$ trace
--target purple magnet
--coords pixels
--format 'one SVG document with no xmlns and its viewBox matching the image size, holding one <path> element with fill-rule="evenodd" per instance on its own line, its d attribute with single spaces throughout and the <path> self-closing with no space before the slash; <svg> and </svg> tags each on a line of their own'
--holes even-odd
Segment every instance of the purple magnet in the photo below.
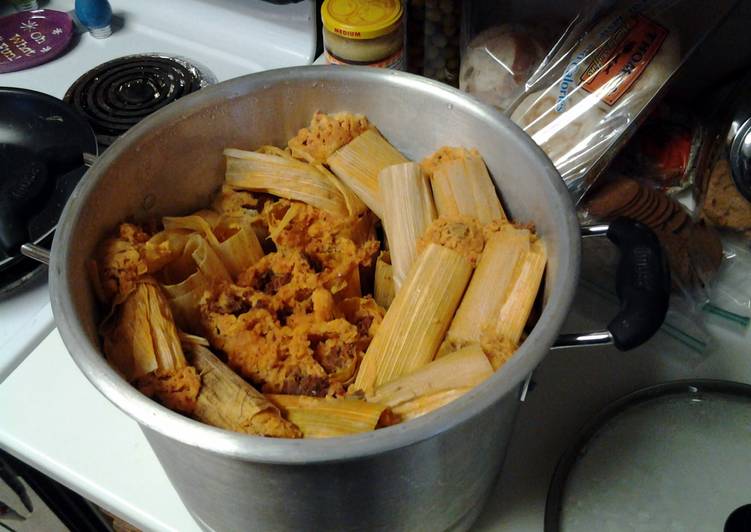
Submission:
<svg viewBox="0 0 751 532">
<path fill-rule="evenodd" d="M 50 61 L 65 51 L 73 36 L 73 21 L 67 13 L 51 10 L 32 10 L 18 13 L 0 18 L 0 73 L 6 73 L 30 68 Z"/>
</svg>

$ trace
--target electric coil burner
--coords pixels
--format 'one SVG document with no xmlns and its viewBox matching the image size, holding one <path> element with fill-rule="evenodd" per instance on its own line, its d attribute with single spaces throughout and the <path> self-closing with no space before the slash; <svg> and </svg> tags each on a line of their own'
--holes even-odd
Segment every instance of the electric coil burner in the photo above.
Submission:
<svg viewBox="0 0 751 532">
<path fill-rule="evenodd" d="M 174 101 L 214 82 L 211 76 L 185 60 L 161 55 L 134 55 L 120 58 L 107 62 L 91 70 L 79 78 L 68 90 L 64 97 L 64 101 L 74 106 L 90 123 L 97 137 L 100 149 L 107 147 L 118 137 L 147 116 Z"/>
</svg>

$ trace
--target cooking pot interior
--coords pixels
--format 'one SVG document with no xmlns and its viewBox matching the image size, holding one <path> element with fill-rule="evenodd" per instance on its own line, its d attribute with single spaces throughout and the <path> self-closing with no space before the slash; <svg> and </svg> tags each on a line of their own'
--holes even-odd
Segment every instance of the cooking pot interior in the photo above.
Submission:
<svg viewBox="0 0 751 532">
<path fill-rule="evenodd" d="M 97 327 L 100 317 L 86 273 L 86 263 L 101 238 L 123 220 L 183 214 L 207 205 L 224 178 L 223 148 L 254 149 L 266 143 L 281 146 L 310 120 L 315 111 L 330 113 L 345 111 L 365 114 L 398 149 L 415 161 L 444 145 L 475 147 L 481 152 L 502 196 L 507 212 L 518 222 L 533 222 L 548 246 L 549 260 L 546 277 L 547 303 L 539 329 L 528 340 L 505 370 L 508 378 L 495 388 L 511 389 L 542 357 L 555 337 L 570 303 L 579 259 L 578 229 L 570 200 L 552 165 L 529 139 L 501 115 L 453 89 L 409 75 L 366 69 L 326 67 L 301 67 L 242 77 L 200 91 L 147 118 L 109 148 L 91 169 L 65 211 L 53 250 L 52 281 L 56 315 L 64 335 L 83 343 L 85 348 L 70 351 L 85 371 L 98 348 Z"/>
</svg>

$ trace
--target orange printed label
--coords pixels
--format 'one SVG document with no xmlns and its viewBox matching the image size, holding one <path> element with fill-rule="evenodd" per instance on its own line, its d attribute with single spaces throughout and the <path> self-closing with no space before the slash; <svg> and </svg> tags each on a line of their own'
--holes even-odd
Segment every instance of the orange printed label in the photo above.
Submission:
<svg viewBox="0 0 751 532">
<path fill-rule="evenodd" d="M 646 68 L 659 50 L 669 31 L 641 14 L 633 18 L 630 25 L 625 25 L 613 34 L 609 42 L 596 55 L 588 65 L 581 77 L 581 87 L 588 92 L 601 94 L 601 100 L 607 104 L 612 106 L 625 94 Z"/>
</svg>

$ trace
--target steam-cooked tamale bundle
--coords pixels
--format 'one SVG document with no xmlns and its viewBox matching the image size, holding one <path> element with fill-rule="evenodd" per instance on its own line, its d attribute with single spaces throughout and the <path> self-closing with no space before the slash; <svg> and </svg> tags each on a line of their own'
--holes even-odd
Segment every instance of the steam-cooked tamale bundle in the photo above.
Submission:
<svg viewBox="0 0 751 532">
<path fill-rule="evenodd" d="M 381 170 L 388 166 L 407 162 L 407 159 L 374 129 L 369 129 L 338 150 L 327 159 L 327 163 L 333 173 L 347 185 L 379 218 L 383 218 L 383 206 L 379 191 L 378 177 Z"/>
<path fill-rule="evenodd" d="M 377 403 L 351 398 L 337 399 L 295 395 L 270 394 L 266 396 L 283 411 L 287 418 L 297 426 L 306 438 L 317 438 L 341 436 L 371 431 L 377 427 L 386 407 Z"/>
<path fill-rule="evenodd" d="M 133 383 L 146 394 L 157 398 L 168 407 L 187 413 L 192 411 L 200 385 L 200 380 L 194 369 L 187 364 L 169 306 L 159 287 L 153 279 L 144 277 L 122 304 L 118 306 L 103 327 L 103 348 L 108 361 L 124 378 Z"/>
<path fill-rule="evenodd" d="M 305 161 L 322 163 L 335 151 L 348 143 L 363 132 L 373 127 L 364 115 L 343 112 L 332 114 L 325 114 L 317 111 L 312 118 L 308 127 L 300 129 L 295 137 L 288 141 L 288 151 L 294 157 Z"/>
<path fill-rule="evenodd" d="M 475 150 L 444 147 L 423 161 L 422 166 L 430 178 L 435 204 L 440 217 L 471 216 L 486 224 L 498 219 L 506 218 L 491 178 L 480 154 Z"/>
<path fill-rule="evenodd" d="M 429 243 L 415 261 L 401 290 L 397 293 L 363 359 L 353 386 L 354 390 L 363 390 L 367 395 L 377 387 L 418 369 L 432 360 L 442 340 L 471 276 L 472 268 L 470 261 L 461 253 L 435 243 Z"/>
<path fill-rule="evenodd" d="M 335 184 L 326 176 L 310 164 L 278 155 L 233 149 L 224 149 L 227 163 L 225 177 L 226 183 L 234 188 L 269 193 L 284 198 L 301 201 L 337 215 L 346 216 L 350 214 L 346 201 Z"/>
<path fill-rule="evenodd" d="M 199 305 L 205 292 L 211 288 L 213 281 L 231 282 L 231 277 L 221 259 L 203 236 L 197 233 L 191 233 L 183 249 L 182 255 L 166 266 L 161 273 L 162 286 L 165 291 L 177 323 L 182 328 L 196 332 L 201 331 Z"/>
<path fill-rule="evenodd" d="M 382 220 L 390 246 L 394 280 L 396 291 L 400 288 L 417 254 L 417 242 L 436 217 L 430 185 L 419 164 L 410 162 L 385 167 L 379 174 L 379 184 L 383 210 Z"/>
<path fill-rule="evenodd" d="M 278 408 L 271 403 L 267 398 L 234 372 L 205 347 L 195 344 L 188 346 L 186 353 L 188 360 L 200 374 L 201 388 L 196 400 L 193 416 L 203 422 L 218 427 L 247 434 L 274 437 L 299 438 L 303 435 L 293 423 L 283 418 Z"/>
<path fill-rule="evenodd" d="M 464 255 L 474 268 L 483 250 L 485 241 L 484 230 L 475 217 L 465 216 L 459 217 L 440 217 L 431 223 L 418 242 L 417 249 L 419 254 L 429 243 L 436 243 L 454 250 Z"/>
<path fill-rule="evenodd" d="M 188 235 L 163 231 L 151 236 L 139 225 L 128 223 L 121 223 L 114 234 L 103 240 L 97 247 L 95 258 L 87 263 L 96 294 L 101 302 L 108 305 L 119 305 L 133 290 L 144 275 L 156 273 L 181 253 Z"/>
<path fill-rule="evenodd" d="M 374 298 L 377 303 L 385 309 L 389 308 L 395 296 L 395 287 L 393 275 L 393 267 L 391 263 L 390 253 L 387 251 L 382 251 L 379 255 L 376 261 L 375 271 L 374 292 Z"/>
<path fill-rule="evenodd" d="M 375 392 L 366 399 L 389 407 L 403 421 L 417 417 L 444 405 L 465 393 L 478 384 L 493 375 L 493 369 L 479 344 L 472 344 L 441 358 L 433 361 L 414 372 L 376 388 Z"/>
<path fill-rule="evenodd" d="M 174 231 L 183 230 L 195 232 L 203 236 L 221 261 L 228 272 L 233 275 L 237 275 L 262 258 L 264 254 L 261 245 L 248 216 L 234 218 L 220 215 L 213 211 L 200 211 L 192 215 L 179 217 L 164 217 L 163 222 L 165 229 Z"/>
<path fill-rule="evenodd" d="M 518 272 L 515 276 L 495 321 L 488 323 L 488 327 L 483 332 L 481 340 L 495 370 L 509 359 L 518 346 L 538 292 L 542 279 L 547 259 L 546 248 L 541 240 L 535 239 L 531 244 L 530 248 L 521 265 L 517 265 Z"/>
<path fill-rule="evenodd" d="M 528 229 L 515 227 L 511 224 L 504 224 L 495 232 L 490 234 L 470 284 L 452 322 L 438 356 L 442 356 L 471 343 L 483 342 L 494 369 L 500 367 L 516 349 L 539 288 L 547 257 L 544 245 Z"/>
</svg>

